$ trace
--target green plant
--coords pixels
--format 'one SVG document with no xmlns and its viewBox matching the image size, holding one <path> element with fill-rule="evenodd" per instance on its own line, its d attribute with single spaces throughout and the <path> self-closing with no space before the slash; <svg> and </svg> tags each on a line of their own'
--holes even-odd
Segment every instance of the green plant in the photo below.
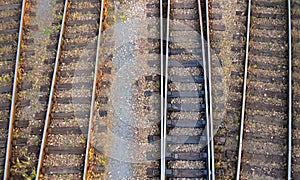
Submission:
<svg viewBox="0 0 300 180">
<path fill-rule="evenodd" d="M 12 94 L 8 93 L 6 95 L 9 100 L 11 100 L 11 95 Z"/>
<path fill-rule="evenodd" d="M 32 170 L 32 171 L 29 177 L 26 178 L 28 179 L 35 179 L 36 175 L 36 171 L 34 166 Z"/>
<path fill-rule="evenodd" d="M 31 165 L 30 164 L 30 162 L 25 160 L 21 160 L 17 157 L 15 161 L 12 162 L 12 164 L 13 164 L 11 168 L 12 172 L 20 174 L 24 177 L 27 178 L 25 177 L 29 177 L 27 173 L 27 166 Z"/>
<path fill-rule="evenodd" d="M 57 176 L 60 177 L 66 174 L 64 173 L 57 173 Z"/>
<path fill-rule="evenodd" d="M 80 17 L 80 13 L 78 11 L 74 12 L 75 13 L 71 16 L 75 19 L 77 18 Z"/>
<path fill-rule="evenodd" d="M 119 13 L 121 14 L 119 16 L 122 22 L 125 22 L 126 18 L 124 12 L 123 11 Z"/>
<path fill-rule="evenodd" d="M 36 102 L 34 103 L 33 103 L 30 105 L 34 108 L 38 108 L 36 107 L 38 106 Z"/>
<path fill-rule="evenodd" d="M 160 87 L 160 81 L 156 81 L 156 86 L 159 87 Z"/>
<path fill-rule="evenodd" d="M 107 159 L 106 157 L 100 157 L 98 160 L 101 165 L 101 166 L 105 166 Z"/>
<path fill-rule="evenodd" d="M 39 83 L 39 79 L 37 78 L 36 78 L 34 83 L 33 86 L 34 88 L 38 88 Z"/>
<path fill-rule="evenodd" d="M 50 35 L 52 32 L 50 29 L 46 28 L 42 30 L 44 31 L 41 33 L 48 35 Z"/>
<path fill-rule="evenodd" d="M 39 138 L 37 137 L 34 139 L 32 144 L 34 145 L 38 145 Z"/>
<path fill-rule="evenodd" d="M 83 135 L 80 139 L 80 143 L 85 144 L 86 142 L 86 140 L 84 136 Z"/>
<path fill-rule="evenodd" d="M 61 24 L 58 24 L 60 25 L 54 26 L 55 31 L 56 30 L 60 30 L 61 28 Z"/>
<path fill-rule="evenodd" d="M 63 16 L 63 13 L 61 11 L 57 16 L 58 19 L 61 20 L 62 20 Z"/>
<path fill-rule="evenodd" d="M 8 81 L 12 78 L 10 78 L 10 74 L 5 74 L 0 77 L 0 82 L 4 81 L 2 82 L 6 83 L 4 82 L 10 82 Z"/>
</svg>

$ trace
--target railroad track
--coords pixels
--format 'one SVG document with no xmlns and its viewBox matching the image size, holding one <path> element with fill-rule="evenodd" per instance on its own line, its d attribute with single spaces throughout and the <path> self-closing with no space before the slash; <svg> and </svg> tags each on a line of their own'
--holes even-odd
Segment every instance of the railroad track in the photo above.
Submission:
<svg viewBox="0 0 300 180">
<path fill-rule="evenodd" d="M 66 0 L 64 3 L 64 8 L 60 34 L 56 58 L 54 64 L 54 70 L 51 84 L 50 93 L 45 120 L 41 145 L 39 149 L 39 159 L 36 178 L 63 178 L 63 177 L 76 179 L 83 178 L 88 178 L 87 168 L 89 158 L 90 138 L 91 121 L 93 113 L 93 103 L 95 88 L 95 83 L 96 74 L 93 79 L 93 73 L 97 71 L 92 67 L 97 68 L 95 62 L 98 50 L 98 44 L 97 37 L 100 26 L 95 26 L 101 19 L 99 10 L 100 2 L 95 0 L 90 0 L 84 1 L 80 0 L 70 1 Z M 93 87 L 92 92 L 90 87 Z"/>
<path fill-rule="evenodd" d="M 161 57 L 166 56 L 161 59 L 161 70 L 162 68 L 161 82 L 166 82 L 161 84 L 161 107 L 162 114 L 160 135 L 149 135 L 148 139 L 150 143 L 161 142 L 161 156 L 160 168 L 148 168 L 148 178 L 159 177 L 162 179 L 185 178 L 193 178 L 214 179 L 214 172 L 210 165 L 213 161 L 213 155 L 211 150 L 210 137 L 210 127 L 208 95 L 209 90 L 207 80 L 209 74 L 206 70 L 205 54 L 206 50 L 204 47 L 204 24 L 202 18 L 203 15 L 200 2 L 191 0 L 186 2 L 172 1 L 163 4 L 160 1 L 160 15 L 165 14 L 166 22 L 160 25 L 166 26 L 166 35 L 161 30 L 161 35 L 164 35 L 165 44 L 161 43 L 161 47 L 165 48 L 160 51 Z M 152 153 L 148 159 L 154 158 Z"/>
<path fill-rule="evenodd" d="M 239 146 L 236 179 L 253 179 L 262 178 L 266 179 L 271 178 L 290 179 L 292 175 L 291 166 L 291 137 L 291 128 L 292 116 L 291 112 L 292 104 L 290 97 L 292 98 L 289 73 L 292 73 L 291 69 L 291 56 L 288 51 L 291 46 L 289 42 L 290 35 L 288 12 L 289 12 L 288 1 L 248 1 L 247 20 L 247 27 L 245 62 L 243 94 L 239 141 Z M 298 144 L 294 142 L 294 146 Z"/>
<path fill-rule="evenodd" d="M 0 168 L 1 178 L 3 178 L 5 159 L 5 149 L 8 136 L 8 126 L 10 118 L 10 107 L 13 94 L 13 90 L 11 85 L 14 80 L 14 67 L 16 64 L 17 54 L 19 54 L 20 48 L 16 45 L 18 45 L 18 40 L 21 36 L 21 31 L 19 31 L 20 21 L 20 17 L 22 13 L 22 0 L 16 0 L 14 1 L 1 1 L 0 5 L 1 13 L 0 19 L 1 23 L 0 32 L 1 39 L 0 46 L 1 52 L 0 71 L 0 75 L 1 105 L 0 109 L 1 129 L 1 145 L 0 162 L 1 166 Z"/>
<path fill-rule="evenodd" d="M 58 1 L 44 4 L 46 6 L 53 6 L 43 13 L 38 9 L 39 1 L 24 1 L 24 16 L 21 17 L 24 22 L 22 30 L 22 36 L 19 37 L 22 45 L 20 49 L 19 65 L 15 67 L 15 71 L 18 78 L 14 85 L 16 86 L 14 91 L 15 95 L 14 103 L 11 108 L 10 125 L 11 130 L 8 137 L 10 137 L 7 143 L 5 171 L 5 176 L 17 179 L 24 178 L 31 178 L 35 176 L 35 171 L 32 167 L 36 167 L 37 163 L 38 152 L 37 147 L 41 140 L 41 133 L 48 97 L 48 89 L 50 86 L 50 79 L 53 72 L 51 62 L 48 62 L 48 59 L 54 58 L 55 50 L 57 43 L 57 37 L 59 33 L 58 28 L 53 24 L 60 21 L 58 16 L 52 14 L 61 12 L 62 1 Z M 44 17 L 48 17 L 48 23 L 44 22 Z M 42 32 L 38 36 L 36 32 Z M 13 146 L 9 147 L 10 143 Z"/>
</svg>

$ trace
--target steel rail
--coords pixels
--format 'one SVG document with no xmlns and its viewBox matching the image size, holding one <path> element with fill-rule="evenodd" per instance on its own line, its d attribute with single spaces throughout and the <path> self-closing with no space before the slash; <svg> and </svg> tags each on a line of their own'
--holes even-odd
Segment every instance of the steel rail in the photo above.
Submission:
<svg viewBox="0 0 300 180">
<path fill-rule="evenodd" d="M 202 54 L 203 67 L 204 75 L 204 82 L 205 100 L 205 111 L 206 121 L 208 121 L 209 117 L 209 107 L 208 94 L 208 90 L 207 73 L 207 69 L 205 49 L 204 37 L 204 33 L 203 30 L 204 30 L 203 26 L 202 13 L 201 4 L 200 0 L 198 0 L 198 11 L 199 15 L 200 31 L 201 38 Z M 212 179 L 211 178 L 210 174 L 211 172 L 211 163 L 210 161 L 211 157 L 210 142 L 209 144 L 210 136 L 210 132 L 209 123 L 207 123 L 206 130 L 207 141 L 208 155 L 208 162 L 207 160 L 208 165 L 207 166 L 208 170 L 207 175 L 208 173 L 208 180 Z"/>
<path fill-rule="evenodd" d="M 163 132 L 160 133 L 163 133 L 162 146 L 161 151 L 162 149 L 162 155 L 161 160 L 162 158 L 161 165 L 161 180 L 165 180 L 165 176 L 166 168 L 165 170 L 166 162 L 166 150 L 167 128 L 167 107 L 168 101 L 167 103 L 168 95 L 168 68 L 169 50 L 168 46 L 169 44 L 169 36 L 170 12 L 170 0 L 168 0 L 167 3 L 167 10 L 166 29 L 166 51 L 164 67 L 164 94 L 163 92 L 164 99 L 164 103 L 163 124 Z"/>
<path fill-rule="evenodd" d="M 164 99 L 165 95 L 164 88 L 163 84 L 168 82 L 163 80 L 165 80 L 164 69 L 164 53 L 163 55 L 164 49 L 163 45 L 164 35 L 164 30 L 163 21 L 164 23 L 163 14 L 163 0 L 160 0 L 160 47 L 161 54 L 160 55 L 161 67 L 160 65 L 161 71 L 161 80 L 160 78 L 161 84 L 161 90 L 160 88 L 161 94 L 161 99 L 160 97 L 161 103 L 161 120 L 160 118 L 161 124 L 161 140 L 160 144 L 161 148 L 161 172 L 160 179 L 164 180 L 165 178 L 165 161 L 166 153 L 165 155 L 166 144 L 165 146 L 166 141 L 165 134 L 164 134 L 166 126 L 165 116 L 165 112 L 164 109 L 166 108 L 164 104 Z"/>
<path fill-rule="evenodd" d="M 14 125 L 15 117 L 15 108 L 17 93 L 17 88 L 18 78 L 19 70 L 18 72 L 20 58 L 21 48 L 23 30 L 24 22 L 24 16 L 25 12 L 26 0 L 22 0 L 22 7 L 21 11 L 20 22 L 18 38 L 18 44 L 17 48 L 15 64 L 13 85 L 12 92 L 11 100 L 10 115 L 8 126 L 8 135 L 6 145 L 6 152 L 5 157 L 4 172 L 3 179 L 5 180 L 9 178 L 10 162 L 12 146 L 13 134 Z"/>
<path fill-rule="evenodd" d="M 249 0 L 248 2 L 248 6 L 247 25 L 247 33 L 245 59 L 244 73 L 243 88 L 242 107 L 240 123 L 240 124 L 239 145 L 237 146 L 239 147 L 238 152 L 238 158 L 236 176 L 236 180 L 239 180 L 241 167 L 242 146 L 243 140 L 244 122 L 245 116 L 246 98 L 247 85 L 248 67 L 248 60 L 249 46 L 250 32 L 250 28 L 251 10 L 251 0 Z"/>
<path fill-rule="evenodd" d="M 38 180 L 41 173 L 41 169 L 43 165 L 44 153 L 47 141 L 48 130 L 50 123 L 50 116 L 52 108 L 52 104 L 54 93 L 55 86 L 56 82 L 57 74 L 59 62 L 60 57 L 62 49 L 63 36 L 65 29 L 65 23 L 67 14 L 67 10 L 69 1 L 67 0 L 65 0 L 64 4 L 64 8 L 62 21 L 59 38 L 57 49 L 56 57 L 55 61 L 54 68 L 51 85 L 49 97 L 48 101 L 48 105 L 46 113 L 43 131 L 42 140 L 40 147 L 39 157 L 38 160 L 38 164 L 36 170 L 36 175 L 35 179 Z"/>
<path fill-rule="evenodd" d="M 209 117 L 210 131 L 210 135 L 211 161 L 211 179 L 214 180 L 215 178 L 214 156 L 214 137 L 213 118 L 213 102 L 211 89 L 212 89 L 211 67 L 211 61 L 210 42 L 210 37 L 209 18 L 209 4 L 208 0 L 206 0 L 206 20 L 207 28 L 206 26 L 207 34 L 207 57 L 208 75 L 208 83 L 209 107 L 210 113 L 209 111 L 210 116 Z"/>
<path fill-rule="evenodd" d="M 288 66 L 288 84 L 289 88 L 288 107 L 288 163 L 287 161 L 288 168 L 287 179 L 290 180 L 291 180 L 292 172 L 292 117 L 292 93 L 292 34 L 291 15 L 291 4 L 290 0 L 288 0 L 288 34 L 289 32 L 288 39 L 288 59 L 289 57 Z"/>
<path fill-rule="evenodd" d="M 96 54 L 95 63 L 94 74 L 93 83 L 93 87 L 91 101 L 90 110 L 90 114 L 88 128 L 88 132 L 86 146 L 85 158 L 84 169 L 83 180 L 87 179 L 88 168 L 89 162 L 89 151 L 91 147 L 92 129 L 94 117 L 95 102 L 96 92 L 96 88 L 98 72 L 99 54 L 100 47 L 101 43 L 102 27 L 103 16 L 104 0 L 100 0 L 101 4 L 100 15 L 99 26 L 97 42 Z"/>
</svg>

